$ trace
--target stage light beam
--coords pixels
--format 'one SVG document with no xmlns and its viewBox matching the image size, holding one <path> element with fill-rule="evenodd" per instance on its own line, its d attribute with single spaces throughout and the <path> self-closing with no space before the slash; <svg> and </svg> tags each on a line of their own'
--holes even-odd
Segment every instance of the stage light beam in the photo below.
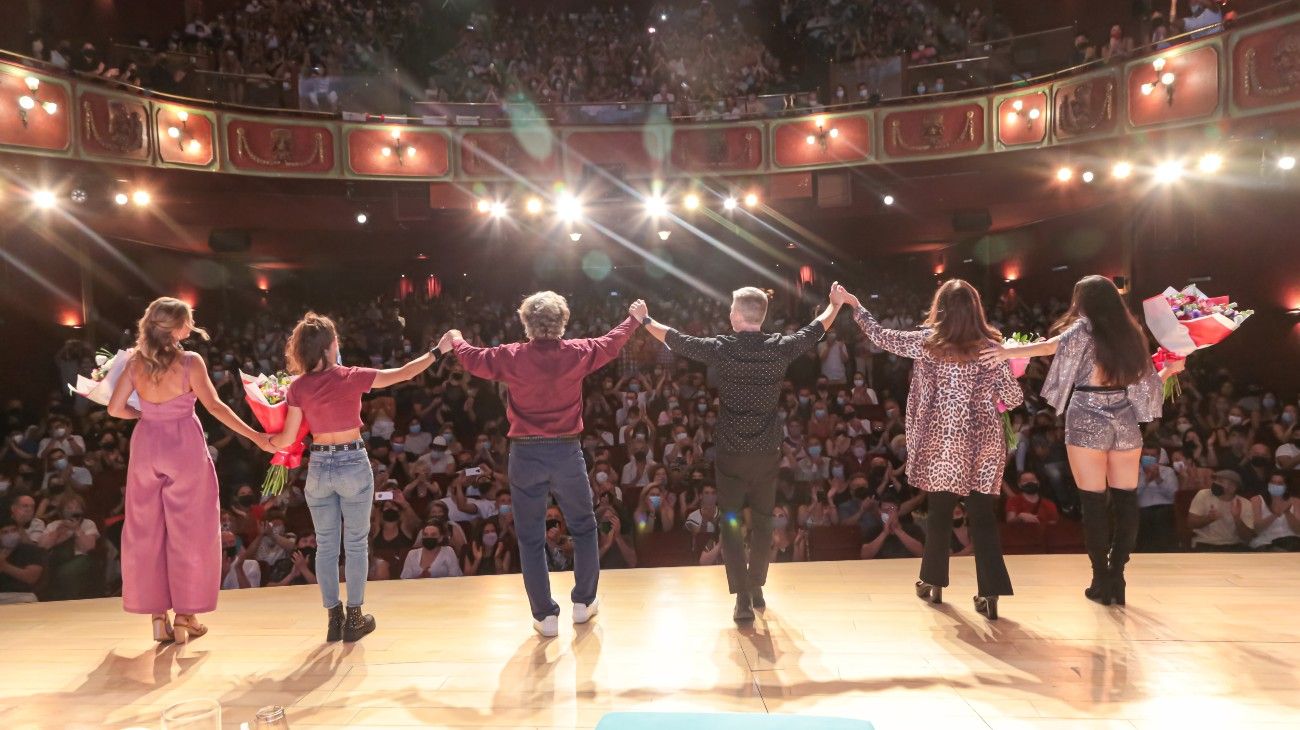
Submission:
<svg viewBox="0 0 1300 730">
<path fill-rule="evenodd" d="M 744 202 L 745 206 L 752 209 L 758 206 L 759 200 L 759 196 L 755 193 L 751 192 L 744 195 Z"/>
<path fill-rule="evenodd" d="M 572 222 L 581 217 L 582 211 L 581 205 L 577 198 L 570 193 L 565 192 L 558 197 L 556 204 L 556 211 L 558 216 L 565 222 Z"/>
<path fill-rule="evenodd" d="M 48 210 L 54 207 L 57 203 L 57 198 L 53 192 L 48 190 L 37 190 L 32 195 L 32 203 L 39 209 Z"/>
<path fill-rule="evenodd" d="M 894 196 L 889 194 L 887 194 L 882 197 L 882 203 L 886 206 L 893 206 L 896 200 Z"/>
<path fill-rule="evenodd" d="M 686 195 L 683 201 L 684 207 L 689 211 L 697 210 L 700 206 L 700 198 L 697 194 L 691 193 Z"/>
<path fill-rule="evenodd" d="M 1133 168 L 1132 164 L 1126 161 L 1121 161 L 1114 164 L 1111 171 L 1112 172 L 1112 176 L 1118 179 L 1126 179 L 1132 174 Z"/>
<path fill-rule="evenodd" d="M 1296 166 L 1296 158 L 1292 155 L 1283 155 L 1277 159 L 1277 167 L 1284 171 L 1292 171 Z"/>
<path fill-rule="evenodd" d="M 1181 178 L 1183 174 L 1183 167 L 1182 163 L 1176 160 L 1169 160 L 1160 163 L 1156 167 L 1154 173 L 1155 180 L 1162 184 L 1172 184 Z"/>
<path fill-rule="evenodd" d="M 1059 167 L 1056 173 L 1056 179 L 1061 182 L 1067 182 L 1073 178 L 1073 170 L 1068 167 Z"/>
<path fill-rule="evenodd" d="M 525 204 L 525 209 L 528 214 L 535 215 L 541 213 L 543 206 L 542 200 L 538 196 L 533 196 L 528 198 Z"/>
<path fill-rule="evenodd" d="M 1216 153 L 1206 153 L 1199 158 L 1198 165 L 1199 171 L 1206 174 L 1212 174 L 1217 172 L 1222 169 L 1224 161 L 1222 156 Z"/>
<path fill-rule="evenodd" d="M 738 204 L 737 200 L 733 197 L 728 197 L 724 199 L 723 206 L 725 210 L 730 211 L 734 210 Z"/>
</svg>

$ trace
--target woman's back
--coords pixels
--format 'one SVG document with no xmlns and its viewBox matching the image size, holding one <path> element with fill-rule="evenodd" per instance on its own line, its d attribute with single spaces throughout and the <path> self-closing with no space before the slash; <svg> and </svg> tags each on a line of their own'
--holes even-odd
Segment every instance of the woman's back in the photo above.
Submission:
<svg viewBox="0 0 1300 730">
<path fill-rule="evenodd" d="M 160 377 L 155 378 L 147 372 L 145 365 L 139 358 L 135 357 L 128 363 L 128 372 L 136 391 L 142 400 L 155 405 L 164 403 L 192 391 L 189 384 L 187 354 L 181 354 Z"/>
</svg>

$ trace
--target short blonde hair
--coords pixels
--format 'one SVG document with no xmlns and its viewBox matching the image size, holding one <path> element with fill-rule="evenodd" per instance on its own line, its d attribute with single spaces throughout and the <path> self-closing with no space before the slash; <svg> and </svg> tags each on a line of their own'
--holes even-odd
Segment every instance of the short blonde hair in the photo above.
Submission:
<svg viewBox="0 0 1300 730">
<path fill-rule="evenodd" d="M 733 309 L 750 325 L 761 325 L 765 319 L 769 302 L 767 294 L 763 291 L 755 287 L 744 287 L 733 291 Z"/>
<path fill-rule="evenodd" d="M 528 296 L 519 307 L 518 313 L 527 337 L 531 340 L 544 339 L 562 339 L 571 312 L 564 297 L 552 291 L 542 291 Z"/>
</svg>

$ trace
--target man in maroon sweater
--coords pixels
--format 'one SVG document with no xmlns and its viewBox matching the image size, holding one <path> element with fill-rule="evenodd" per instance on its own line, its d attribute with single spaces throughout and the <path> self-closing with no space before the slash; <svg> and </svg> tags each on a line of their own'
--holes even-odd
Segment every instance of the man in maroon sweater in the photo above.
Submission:
<svg viewBox="0 0 1300 730">
<path fill-rule="evenodd" d="M 509 387 L 507 407 L 511 445 L 508 470 L 522 572 L 537 632 L 548 637 L 557 636 L 559 607 L 552 599 L 546 557 L 546 512 L 549 495 L 554 495 L 574 544 L 575 587 L 571 595 L 574 605 L 574 623 L 586 623 L 598 612 L 599 549 L 593 500 L 580 438 L 583 427 L 582 379 L 614 360 L 639 323 L 630 317 L 601 338 L 562 339 L 570 312 L 563 297 L 547 290 L 525 298 L 518 312 L 529 341 L 488 348 L 470 346 L 456 329 L 448 332 L 454 351 L 466 371 L 475 377 L 505 382 Z"/>
</svg>

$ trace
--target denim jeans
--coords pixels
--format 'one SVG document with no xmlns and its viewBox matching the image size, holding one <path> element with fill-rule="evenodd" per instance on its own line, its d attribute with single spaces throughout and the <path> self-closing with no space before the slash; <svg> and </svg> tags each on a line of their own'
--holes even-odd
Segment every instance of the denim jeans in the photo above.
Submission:
<svg viewBox="0 0 1300 730">
<path fill-rule="evenodd" d="M 339 605 L 339 558 L 341 541 L 346 555 L 345 576 L 349 608 L 363 605 L 368 568 L 368 539 L 374 489 L 373 474 L 366 450 L 332 452 L 313 452 L 310 458 L 304 494 L 313 520 L 318 546 L 315 561 L 315 568 L 324 606 L 329 609 Z"/>
<path fill-rule="evenodd" d="M 547 562 L 545 516 L 550 495 L 554 495 L 574 544 L 575 585 L 571 595 L 573 603 L 590 604 L 596 597 L 599 575 L 599 554 L 596 522 L 593 509 L 593 498 L 581 444 L 576 439 L 571 441 L 532 442 L 528 441 L 512 441 L 508 468 L 514 518 L 519 547 L 521 569 L 533 616 L 538 620 L 559 613 L 559 607 L 552 598 Z"/>
</svg>

